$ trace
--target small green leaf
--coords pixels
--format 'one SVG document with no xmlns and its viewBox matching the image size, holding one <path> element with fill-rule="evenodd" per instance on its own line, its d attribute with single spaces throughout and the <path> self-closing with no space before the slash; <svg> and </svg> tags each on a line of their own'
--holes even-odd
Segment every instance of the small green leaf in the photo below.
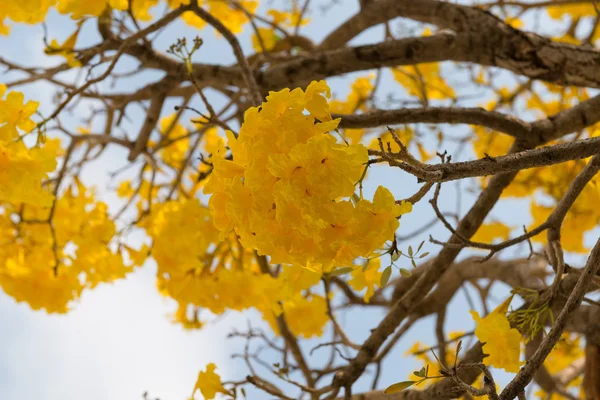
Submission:
<svg viewBox="0 0 600 400">
<path fill-rule="evenodd" d="M 412 274 L 409 270 L 402 268 L 400 268 L 400 272 L 403 277 L 411 277 L 412 275 Z"/>
<path fill-rule="evenodd" d="M 349 273 L 353 271 L 353 268 L 349 267 L 344 267 L 335 270 L 330 273 L 330 276 L 338 276 L 343 275 Z"/>
<path fill-rule="evenodd" d="M 424 378 L 426 373 L 426 370 L 424 366 L 422 369 L 418 371 L 414 371 L 413 374 L 418 377 Z"/>
<path fill-rule="evenodd" d="M 413 255 L 413 251 L 412 246 L 409 246 L 408 249 L 408 253 L 409 257 L 412 257 Z"/>
<path fill-rule="evenodd" d="M 415 381 L 402 381 L 404 382 L 399 382 L 392 385 L 385 389 L 384 392 L 386 394 L 392 394 L 397 393 L 411 386 L 417 382 Z"/>
<path fill-rule="evenodd" d="M 418 247 L 417 252 L 418 253 L 421 249 L 425 242 L 426 241 L 422 241 Z"/>
<path fill-rule="evenodd" d="M 414 268 L 418 268 L 417 267 L 416 263 L 414 259 L 411 259 L 411 262 Z"/>
<path fill-rule="evenodd" d="M 353 193 L 352 197 L 351 195 L 351 200 L 353 204 L 354 205 L 355 205 L 360 201 L 360 197 L 355 193 Z"/>
<path fill-rule="evenodd" d="M 424 252 L 426 253 L 421 254 L 419 258 L 423 258 L 429 255 L 431 253 L 427 252 Z"/>
<path fill-rule="evenodd" d="M 386 267 L 381 276 L 380 283 L 380 287 L 384 287 L 388 282 L 390 278 L 392 270 L 391 266 L 387 266 L 389 267 Z"/>
<path fill-rule="evenodd" d="M 400 258 L 401 254 L 400 252 L 394 251 L 393 251 L 390 256 L 392 261 L 396 261 Z"/>
</svg>

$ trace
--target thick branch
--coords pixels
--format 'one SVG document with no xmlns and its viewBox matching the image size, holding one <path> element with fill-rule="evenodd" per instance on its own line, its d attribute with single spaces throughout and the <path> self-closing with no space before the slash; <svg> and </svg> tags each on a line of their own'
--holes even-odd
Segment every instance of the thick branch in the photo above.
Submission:
<svg viewBox="0 0 600 400">
<path fill-rule="evenodd" d="M 379 110 L 360 115 L 333 115 L 333 118 L 341 118 L 340 128 L 369 128 L 395 124 L 424 123 L 472 124 L 486 127 L 495 131 L 505 133 L 516 138 L 526 139 L 532 129 L 528 123 L 512 116 L 493 111 L 488 111 L 482 108 L 436 107 L 390 110 Z"/>
<path fill-rule="evenodd" d="M 426 23 L 434 24 L 443 29 L 453 30 L 457 34 L 452 60 L 473 62 L 478 64 L 501 67 L 532 79 L 538 79 L 565 85 L 599 87 L 600 83 L 600 52 L 596 49 L 556 42 L 534 34 L 517 30 L 485 10 L 436 0 L 374 0 L 330 34 L 321 44 L 320 49 L 332 49 L 344 45 L 366 29 L 397 17 L 403 17 Z"/>
</svg>

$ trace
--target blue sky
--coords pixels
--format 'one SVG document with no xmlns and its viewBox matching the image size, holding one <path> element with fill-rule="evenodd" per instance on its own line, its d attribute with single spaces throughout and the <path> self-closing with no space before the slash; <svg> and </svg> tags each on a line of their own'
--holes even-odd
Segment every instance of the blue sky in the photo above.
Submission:
<svg viewBox="0 0 600 400">
<path fill-rule="evenodd" d="M 239 349 L 241 343 L 228 341 L 225 337 L 233 327 L 245 328 L 248 320 L 257 325 L 261 324 L 254 313 L 230 313 L 198 331 L 188 332 L 170 322 L 168 314 L 174 311 L 173 302 L 160 296 L 155 287 L 155 267 L 152 261 L 125 279 L 85 292 L 68 315 L 48 315 L 44 312 L 33 311 L 25 304 L 18 304 L 0 291 L 0 397 L 4 400 L 69 400 L 140 399 L 144 390 L 163 400 L 181 400 L 189 397 L 197 372 L 210 362 L 215 362 L 225 379 L 238 379 L 247 373 L 241 362 L 229 360 L 229 355 Z M 14 26 L 10 37 L 0 37 L 1 56 L 28 65 L 54 65 L 58 60 L 43 55 L 42 27 Z M 379 387 L 404 379 L 418 364 L 402 355 L 416 340 L 433 345 L 433 318 L 427 318 L 406 334 L 385 365 Z M 201 35 L 206 43 L 193 59 L 198 62 L 227 64 L 234 61 L 230 48 L 207 29 L 198 32 L 180 24 L 159 35 L 154 47 L 164 51 L 177 37 Z M 365 188 L 368 196 L 380 183 L 391 189 L 397 198 L 410 196 L 418 188 L 414 179 L 392 168 L 377 166 L 371 172 Z M 357 10 L 358 1 L 344 1 L 324 15 L 316 8 L 310 15 L 312 22 L 303 33 L 318 42 L 326 33 Z M 85 171 L 86 183 L 98 185 L 100 195 L 116 208 L 116 200 L 102 189 L 108 184 L 106 174 L 124 163 L 125 153 L 114 148 L 90 169 Z M 366 336 L 384 315 L 382 310 L 354 311 L 340 317 L 349 333 L 358 341 Z M 473 326 L 464 295 L 461 291 L 452 301 L 450 309 L 454 316 L 448 319 L 446 330 L 471 330 Z M 442 206 L 455 212 L 457 193 L 462 195 L 461 213 L 475 200 L 468 183 L 444 185 Z M 508 216 L 508 223 L 517 226 L 529 223 L 528 205 L 522 201 L 504 201 L 491 214 Z M 431 220 L 433 214 L 426 200 L 415 206 L 414 212 L 402 218 L 400 233 L 405 234 Z M 41 111 L 47 114 L 52 110 L 53 89 L 48 84 L 37 84 L 22 88 L 28 97 L 42 102 Z M 74 29 L 74 22 L 53 13 L 48 21 L 49 37 L 64 40 Z M 352 78 L 366 74 L 353 74 L 328 81 L 335 94 L 344 97 Z M 417 245 L 431 235 L 443 241 L 448 233 L 439 225 L 425 234 L 407 240 L 402 246 Z M 351 43 L 356 44 L 380 41 L 383 36 L 381 27 L 363 33 Z M 399 98 L 407 96 L 389 73 L 384 76 L 383 93 L 391 91 Z M 468 127 L 441 126 L 445 134 L 461 136 L 468 132 Z M 78 116 L 88 112 L 84 102 L 65 122 L 76 127 Z M 85 29 L 80 41 L 90 43 L 97 39 L 92 29 Z M 148 73 L 141 79 L 131 82 L 134 88 L 156 78 L 156 74 Z M 132 115 L 140 119 L 125 126 L 134 133 L 142 115 L 141 110 L 134 110 Z M 247 29 L 241 40 L 247 54 L 251 51 Z M 455 69 L 447 76 L 450 81 L 463 79 Z M 507 291 L 499 287 L 494 293 L 498 303 Z M 436 254 L 437 246 L 426 242 L 425 250 Z M 399 30 L 406 27 L 406 21 L 396 21 L 393 26 Z M 425 143 L 433 146 L 435 138 L 424 138 Z M 355 389 L 365 388 L 363 379 Z M 0 81 L 8 80 L 14 75 L 5 75 Z M 138 243 L 141 238 L 133 236 L 131 240 Z M 256 393 L 251 399 L 265 398 Z M 65 75 L 65 79 L 74 79 L 72 75 Z M 463 156 L 473 156 L 468 150 Z M 507 382 L 504 375 L 499 382 Z"/>
</svg>

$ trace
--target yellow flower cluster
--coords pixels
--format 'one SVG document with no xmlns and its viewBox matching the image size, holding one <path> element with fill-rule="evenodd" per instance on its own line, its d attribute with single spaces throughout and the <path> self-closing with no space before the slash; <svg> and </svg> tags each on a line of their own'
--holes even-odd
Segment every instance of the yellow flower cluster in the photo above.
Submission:
<svg viewBox="0 0 600 400">
<path fill-rule="evenodd" d="M 513 296 L 511 296 L 485 317 L 481 318 L 475 310 L 470 312 L 477 325 L 474 333 L 483 344 L 483 352 L 489 356 L 485 360 L 485 363 L 497 368 L 501 368 L 508 372 L 515 373 L 519 371 L 521 364 L 520 359 L 521 335 L 516 329 L 511 328 L 506 314 Z"/>
<path fill-rule="evenodd" d="M 42 181 L 47 178 L 47 174 L 56 168 L 56 160 L 57 142 L 49 142 L 45 146 L 28 149 L 22 140 L 20 132 L 27 133 L 35 128 L 35 123 L 30 119 L 38 108 L 39 103 L 31 101 L 24 103 L 24 94 L 17 92 L 9 92 L 4 101 L 3 98 L 7 91 L 6 85 L 0 85 L 0 202 L 13 202 L 18 203 L 23 202 L 34 205 L 51 205 L 52 198 L 51 194 L 42 188 Z"/>
<path fill-rule="evenodd" d="M 45 19 L 47 13 L 50 7 L 55 4 L 56 0 L 26 0 L 22 1 L 3 1 L 0 7 L 0 34 L 5 35 L 9 33 L 9 27 L 3 23 L 6 18 L 8 18 L 15 22 L 33 24 L 41 22 Z"/>
<path fill-rule="evenodd" d="M 302 268 L 284 268 L 277 277 L 262 272 L 256 262 L 254 252 L 243 248 L 234 233 L 220 240 L 220 232 L 214 227 L 209 209 L 201 204 L 198 199 L 172 201 L 156 206 L 151 216 L 141 224 L 153 240 L 152 254 L 158 265 L 158 286 L 162 293 L 171 297 L 180 304 L 174 319 L 189 328 L 202 326 L 196 317 L 190 318 L 188 309 L 207 309 L 218 315 L 229 309 L 241 311 L 252 307 L 261 311 L 274 330 L 278 332 L 274 317 L 284 311 L 288 316 L 290 328 L 294 334 L 308 337 L 321 334 L 327 321 L 326 306 L 323 298 L 314 295 L 304 296 L 303 292 L 319 282 L 320 275 Z"/>
<path fill-rule="evenodd" d="M 213 16 L 224 24 L 228 29 L 234 33 L 241 33 L 245 24 L 249 22 L 247 15 L 239 8 L 234 6 L 231 2 L 227 2 L 220 0 L 196 0 L 200 6 L 204 6 Z M 200 29 L 206 27 L 206 22 L 202 19 L 192 12 L 187 12 L 182 15 L 182 19 L 189 25 Z M 250 13 L 254 13 L 258 5 L 258 0 L 242 0 L 236 2 L 242 7 Z M 171 8 L 176 8 L 182 5 L 190 4 L 190 0 L 166 0 Z"/>
<path fill-rule="evenodd" d="M 399 225 L 397 217 L 412 210 L 410 203 L 396 204 L 393 195 L 386 189 L 379 186 L 372 202 L 360 198 L 354 205 L 349 199 L 354 193 L 355 185 L 363 173 L 368 159 L 367 149 L 362 145 L 340 144 L 329 132 L 336 129 L 339 121 L 331 119 L 328 101 L 329 89 L 324 81 L 310 83 L 305 92 L 300 89 L 271 92 L 262 106 L 247 109 L 238 139 L 228 132 L 228 145 L 231 150 L 232 160 L 226 158 L 224 152 L 214 159 L 214 170 L 205 188 L 205 193 L 212 194 L 209 203 L 215 224 L 225 238 L 233 229 L 239 236 L 242 245 L 272 258 L 272 262 L 304 266 L 316 271 L 330 271 L 337 266 L 350 266 L 357 257 L 367 255 L 378 249 L 393 236 Z"/>
<path fill-rule="evenodd" d="M 587 4 L 570 4 L 566 3 L 563 5 L 559 5 L 547 7 L 546 10 L 549 16 L 554 19 L 560 19 L 564 16 L 567 15 L 574 19 L 589 17 L 595 17 L 597 13 L 596 9 L 593 3 Z"/>
<path fill-rule="evenodd" d="M 269 10 L 267 14 L 271 19 L 272 24 L 276 26 L 291 28 L 295 28 L 297 26 L 303 26 L 309 23 L 310 20 L 302 17 L 301 13 L 295 2 L 292 12 L 286 12 L 273 9 Z M 259 27 L 252 36 L 252 44 L 254 49 L 258 52 L 263 52 L 263 45 L 265 51 L 270 51 L 274 49 L 279 38 L 279 37 L 274 27 Z M 259 40 L 259 36 L 262 41 L 262 46 Z"/>
<path fill-rule="evenodd" d="M 110 243 L 116 234 L 115 224 L 109 217 L 106 204 L 95 201 L 94 197 L 77 181 L 55 202 L 53 218 L 49 220 L 51 207 L 4 203 L 4 210 L 0 215 L 1 234 L 0 239 L 0 287 L 17 301 L 25 301 L 34 309 L 42 308 L 49 312 L 63 313 L 68 311 L 69 302 L 76 299 L 84 288 L 92 288 L 102 282 L 108 282 L 122 278 L 132 269 L 133 265 L 124 265 L 122 255 L 125 250 L 111 249 Z"/>
<path fill-rule="evenodd" d="M 61 13 L 70 15 L 74 20 L 90 16 L 97 17 L 109 8 L 121 11 L 128 11 L 131 3 L 131 10 L 135 18 L 142 21 L 148 21 L 153 18 L 149 10 L 159 4 L 159 0 L 136 0 L 131 2 L 127 0 L 26 0 L 22 1 L 5 1 L 0 7 L 0 34 L 9 34 L 9 27 L 2 23 L 7 18 L 15 22 L 33 24 L 40 23 L 45 19 L 49 9 L 53 6 Z M 248 21 L 247 15 L 240 9 L 226 2 L 219 0 L 196 0 L 200 6 L 206 6 L 210 13 L 226 25 L 233 33 L 240 33 L 243 27 Z M 187 12 L 182 17 L 185 21 L 193 26 L 201 28 L 206 25 L 204 21 L 191 12 Z M 258 4 L 258 0 L 242 0 L 237 3 L 253 14 Z M 165 0 L 171 8 L 175 8 L 185 4 L 189 4 L 190 0 Z"/>
<path fill-rule="evenodd" d="M 29 101 L 25 103 L 23 93 L 9 92 L 3 101 L 7 88 L 0 84 L 0 287 L 17 301 L 25 301 L 34 309 L 42 308 L 50 312 L 66 312 L 70 301 L 76 299 L 84 288 L 123 277 L 132 268 L 123 266 L 122 255 L 108 246 L 115 234 L 115 226 L 108 216 L 106 205 L 96 201 L 79 182 L 75 182 L 68 191 L 57 199 L 43 185 L 50 172 L 54 171 L 62 151 L 59 140 L 52 139 L 28 149 L 21 133 L 27 133 L 36 127 L 31 118 L 38 106 L 37 102 Z"/>
</svg>

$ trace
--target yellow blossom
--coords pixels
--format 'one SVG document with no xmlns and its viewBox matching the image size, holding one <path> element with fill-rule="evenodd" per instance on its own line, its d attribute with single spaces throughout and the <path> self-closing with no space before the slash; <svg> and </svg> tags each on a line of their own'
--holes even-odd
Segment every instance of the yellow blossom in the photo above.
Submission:
<svg viewBox="0 0 600 400">
<path fill-rule="evenodd" d="M 455 94 L 453 88 L 449 86 L 441 76 L 439 63 L 426 63 L 414 65 L 398 67 L 392 70 L 394 77 L 407 91 L 409 95 L 418 97 L 423 101 L 426 97 L 428 100 L 435 99 L 443 99 L 454 98 Z"/>
<path fill-rule="evenodd" d="M 294 335 L 306 338 L 319 337 L 323 334 L 324 328 L 329 320 L 327 313 L 327 307 L 325 299 L 321 296 L 317 295 L 313 295 L 309 298 L 299 297 L 293 301 L 283 302 L 283 310 L 287 324 Z M 274 331 L 279 335 L 279 329 L 275 320 L 273 313 L 266 312 L 262 315 L 269 323 Z"/>
<path fill-rule="evenodd" d="M 334 266 L 350 266 L 355 258 L 375 251 L 391 237 L 399 225 L 397 217 L 411 210 L 407 205 L 396 205 L 392 194 L 383 187 L 377 189 L 373 202 L 361 200 L 355 204 L 343 198 L 352 197 L 356 183 L 363 173 L 368 156 L 366 148 L 361 145 L 347 145 L 339 143 L 328 132 L 335 128 L 339 121 L 331 119 L 326 98 L 330 91 L 324 82 L 312 82 L 304 93 L 301 89 L 271 92 L 260 108 L 252 108 L 247 111 L 238 139 L 228 134 L 228 144 L 234 160 L 224 159 L 224 152 L 213 160 L 214 169 L 204 191 L 211 196 L 209 204 L 216 227 L 227 235 L 232 229 L 239 235 L 242 245 L 272 257 L 272 262 L 310 266 L 315 270 L 329 271 Z"/>
<path fill-rule="evenodd" d="M 76 54 L 73 50 L 80 30 L 81 25 L 80 23 L 75 32 L 67 38 L 61 46 L 54 38 L 49 45 L 45 50 L 45 53 L 49 55 L 58 55 L 62 56 L 66 59 L 67 63 L 70 67 L 79 67 L 83 64 L 76 58 Z"/>
<path fill-rule="evenodd" d="M 475 330 L 475 334 L 480 341 L 484 344 L 483 349 L 484 353 L 489 355 L 485 362 L 496 368 L 501 368 L 508 372 L 518 372 L 521 364 L 519 360 L 520 356 L 520 349 L 521 335 L 516 329 L 511 328 L 506 314 L 513 296 L 511 296 L 494 310 L 487 316 L 482 319 L 476 311 L 470 311 L 470 312 L 477 325 Z"/>
<path fill-rule="evenodd" d="M 370 260 L 369 259 L 367 268 L 363 272 L 363 268 L 357 268 L 352 271 L 352 278 L 347 283 L 355 290 L 360 291 L 367 288 L 363 298 L 366 303 L 370 303 L 369 302 L 374 293 L 375 286 L 378 286 L 381 280 L 381 272 L 379 271 L 381 263 L 380 257 Z"/>
<path fill-rule="evenodd" d="M 274 29 L 270 28 L 258 28 L 258 36 L 256 32 L 252 36 L 252 44 L 254 49 L 258 52 L 267 51 L 271 51 L 275 46 L 277 39 Z M 262 46 L 259 38 L 259 36 L 262 41 Z"/>
<path fill-rule="evenodd" d="M 504 241 L 508 240 L 510 233 L 511 229 L 507 226 L 499 222 L 496 221 L 488 223 L 482 224 L 475 234 L 471 239 L 472 241 L 486 243 L 491 243 L 498 239 Z"/>
<path fill-rule="evenodd" d="M 210 400 L 214 399 L 217 393 L 223 393 L 227 394 L 228 392 L 223 386 L 220 376 L 214 372 L 217 368 L 214 363 L 211 363 L 206 366 L 206 371 L 200 371 L 194 389 L 192 393 L 192 399 L 196 391 L 199 390 L 204 398 L 206 400 Z"/>
</svg>

